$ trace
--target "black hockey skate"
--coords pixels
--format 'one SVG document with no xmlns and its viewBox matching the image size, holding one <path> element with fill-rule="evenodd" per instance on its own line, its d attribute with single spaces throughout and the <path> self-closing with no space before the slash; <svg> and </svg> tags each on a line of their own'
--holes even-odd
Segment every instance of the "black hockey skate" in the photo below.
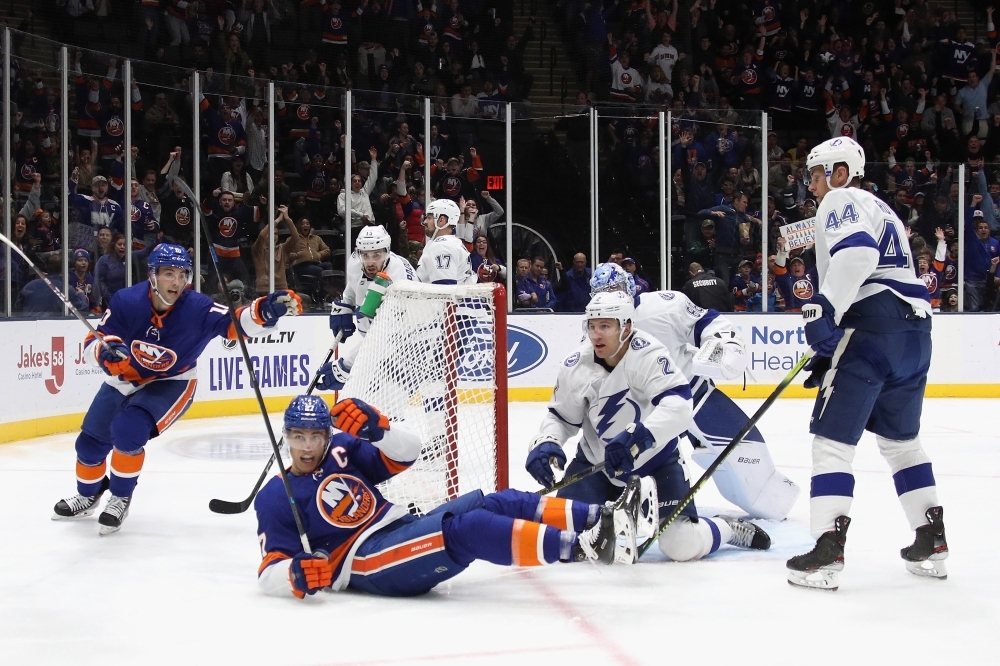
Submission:
<svg viewBox="0 0 1000 666">
<path fill-rule="evenodd" d="M 947 571 L 943 560 L 948 557 L 948 549 L 943 521 L 943 508 L 939 506 L 928 509 L 925 513 L 928 524 L 917 528 L 915 540 L 912 545 L 901 549 L 901 555 L 905 562 L 907 570 L 916 575 L 935 578 L 943 580 L 947 578 Z"/>
<path fill-rule="evenodd" d="M 98 519 L 101 526 L 99 532 L 101 536 L 107 535 L 118 531 L 128 514 L 131 497 L 121 497 L 112 495 Z"/>
<path fill-rule="evenodd" d="M 102 496 L 109 486 L 109 480 L 106 475 L 102 480 L 97 493 L 93 496 L 84 496 L 79 494 L 59 501 L 54 507 L 54 514 L 51 520 L 70 520 L 77 519 L 89 516 L 95 511 Z"/>
<path fill-rule="evenodd" d="M 769 550 L 771 543 L 769 535 L 761 528 L 752 522 L 744 521 L 743 519 L 720 516 L 729 526 L 732 532 L 732 536 L 727 543 L 737 547 L 758 550 Z"/>
<path fill-rule="evenodd" d="M 840 516 L 835 521 L 834 530 L 824 533 L 817 541 L 816 545 L 810 552 L 791 558 L 787 562 L 789 584 L 808 588 L 835 591 L 839 586 L 839 572 L 843 570 L 844 562 L 844 548 L 846 541 L 846 533 L 851 521 L 848 516 Z"/>
<path fill-rule="evenodd" d="M 607 565 L 614 563 L 616 551 L 616 539 L 614 509 L 610 506 L 604 505 L 601 509 L 599 521 L 590 528 L 579 534 L 573 553 L 573 561 L 590 561 Z"/>
</svg>

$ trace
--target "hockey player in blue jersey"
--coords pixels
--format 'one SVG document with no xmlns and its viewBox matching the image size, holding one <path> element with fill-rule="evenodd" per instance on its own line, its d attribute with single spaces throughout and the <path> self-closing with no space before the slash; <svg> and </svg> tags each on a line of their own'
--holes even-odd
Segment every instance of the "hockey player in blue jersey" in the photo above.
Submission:
<svg viewBox="0 0 1000 666">
<path fill-rule="evenodd" d="M 667 517 L 690 489 L 684 462 L 677 449 L 678 439 L 691 423 L 691 394 L 687 379 L 679 370 L 667 349 L 644 331 L 633 326 L 636 316 L 632 298 L 621 291 L 596 294 L 587 306 L 583 319 L 587 338 L 582 346 L 563 361 L 547 412 L 530 447 L 525 468 L 545 488 L 554 485 L 553 466 L 564 468 L 568 477 L 603 463 L 604 469 L 559 490 L 558 497 L 594 503 L 606 501 L 622 494 L 626 476 L 633 473 L 652 480 L 657 499 L 650 502 L 659 508 L 652 515 L 652 525 Z M 771 545 L 768 535 L 757 526 L 741 520 L 698 516 L 694 502 L 690 502 L 659 539 L 660 551 L 674 561 L 695 561 L 716 551 L 723 544 L 766 550 Z M 581 431 L 575 457 L 566 465 L 567 458 L 562 446 Z"/>
<path fill-rule="evenodd" d="M 480 490 L 467 493 L 418 518 L 384 499 L 376 485 L 404 471 L 417 459 L 422 445 L 417 434 L 402 421 L 391 422 L 373 406 L 356 399 L 341 400 L 331 411 L 319 396 L 303 395 L 292 400 L 284 415 L 284 438 L 291 456 L 289 482 L 313 553 L 304 552 L 281 478 L 271 478 L 254 500 L 262 558 L 258 573 L 259 587 L 269 595 L 304 597 L 325 588 L 337 592 L 348 588 L 383 596 L 413 596 L 423 594 L 466 569 L 477 558 L 501 565 L 536 566 L 558 562 L 593 561 L 605 564 L 634 562 L 635 550 L 634 529 L 637 501 L 614 507 L 544 497 L 511 489 L 485 495 Z M 638 499 L 638 478 L 630 484 L 628 499 Z M 615 539 L 620 528 L 621 542 Z"/>
<path fill-rule="evenodd" d="M 734 380 L 742 374 L 747 364 L 747 356 L 743 341 L 732 321 L 715 310 L 697 307 L 682 291 L 655 291 L 636 296 L 636 327 L 654 338 L 667 349 L 677 367 L 678 372 L 691 382 L 693 420 L 685 428 L 694 449 L 691 458 L 701 467 L 707 469 L 747 422 L 749 418 L 736 403 L 715 388 L 714 380 Z M 723 462 L 712 477 L 722 496 L 754 517 L 783 521 L 800 493 L 799 487 L 775 467 L 761 433 L 755 426 L 746 436 L 738 449 Z M 623 291 L 635 296 L 630 274 L 616 264 L 608 263 L 598 267 L 591 281 L 592 294 L 607 291 Z"/>
<path fill-rule="evenodd" d="M 239 310 L 240 331 L 232 323 L 227 308 L 188 288 L 192 277 L 192 263 L 187 251 L 178 245 L 160 244 L 149 255 L 149 280 L 116 292 L 97 329 L 100 339 L 88 333 L 83 357 L 109 375 L 95 397 L 85 417 L 76 444 L 78 494 L 55 504 L 53 520 L 79 518 L 93 514 L 104 491 L 110 490 L 111 496 L 99 519 L 101 535 L 117 532 L 126 516 L 144 459 L 146 441 L 161 434 L 189 408 L 195 396 L 197 359 L 211 339 L 220 336 L 235 340 L 237 335 L 257 336 L 275 325 L 281 316 L 301 314 L 301 301 L 293 291 L 276 291 Z M 110 479 L 106 472 L 108 454 L 111 458 Z"/>
<path fill-rule="evenodd" d="M 863 430 L 874 432 L 880 451 L 892 470 L 895 487 L 910 527 L 917 533 L 914 543 L 900 551 L 908 571 L 923 576 L 944 578 L 948 547 L 931 464 L 919 441 L 919 426 L 924 392 L 931 355 L 931 307 L 926 286 L 915 274 L 905 226 L 888 205 L 859 187 L 866 161 L 864 150 L 851 138 L 840 137 L 821 143 L 809 153 L 806 165 L 812 180 L 810 188 L 820 202 L 816 217 L 818 292 L 802 311 L 806 339 L 816 356 L 805 369 L 812 372 L 805 385 L 819 387 L 810 425 L 813 465 L 810 495 L 811 533 L 818 540 L 814 549 L 787 562 L 789 584 L 835 591 L 844 562 L 844 549 L 854 486 L 852 463 Z"/>
</svg>

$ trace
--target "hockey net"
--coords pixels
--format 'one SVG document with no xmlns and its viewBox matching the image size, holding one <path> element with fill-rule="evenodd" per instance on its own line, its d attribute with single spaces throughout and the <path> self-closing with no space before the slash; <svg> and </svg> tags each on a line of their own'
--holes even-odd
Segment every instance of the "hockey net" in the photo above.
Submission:
<svg viewBox="0 0 1000 666">
<path fill-rule="evenodd" d="M 459 495 L 477 489 L 488 493 L 507 487 L 506 297 L 503 285 L 488 283 L 469 285 L 434 285 L 406 281 L 393 283 L 387 291 L 360 350 L 340 398 L 359 398 L 377 407 L 392 421 L 404 420 L 419 432 L 422 444 L 420 456 L 411 467 L 378 487 L 387 500 L 422 514 Z"/>
</svg>

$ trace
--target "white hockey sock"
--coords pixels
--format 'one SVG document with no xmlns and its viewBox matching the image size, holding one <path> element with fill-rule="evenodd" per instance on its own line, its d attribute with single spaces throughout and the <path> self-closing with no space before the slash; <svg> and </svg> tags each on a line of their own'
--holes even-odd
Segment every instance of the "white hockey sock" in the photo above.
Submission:
<svg viewBox="0 0 1000 666">
<path fill-rule="evenodd" d="M 923 450 L 919 438 L 905 441 L 891 440 L 877 435 L 880 452 L 890 465 L 897 494 L 911 529 L 914 530 L 927 523 L 925 513 L 927 509 L 939 505 L 934 478 L 929 458 Z"/>
<path fill-rule="evenodd" d="M 853 498 L 854 482 L 852 463 L 856 450 L 855 446 L 838 442 L 819 436 L 815 436 L 812 443 L 813 466 L 810 493 L 810 531 L 812 536 L 817 539 L 824 533 L 834 529 L 834 522 L 838 516 L 848 515 Z"/>
<path fill-rule="evenodd" d="M 732 535 L 731 530 L 726 522 L 719 519 L 700 517 L 695 524 L 688 516 L 680 516 L 671 524 L 660 538 L 658 544 L 662 553 L 674 561 L 695 561 L 715 551 L 722 545 L 728 542 Z"/>
</svg>

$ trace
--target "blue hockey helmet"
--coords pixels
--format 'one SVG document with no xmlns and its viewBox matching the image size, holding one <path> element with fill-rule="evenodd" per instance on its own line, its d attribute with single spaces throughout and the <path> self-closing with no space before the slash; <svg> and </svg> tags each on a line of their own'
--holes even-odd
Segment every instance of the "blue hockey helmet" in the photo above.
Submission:
<svg viewBox="0 0 1000 666">
<path fill-rule="evenodd" d="M 166 243 L 161 243 L 156 246 L 150 254 L 147 262 L 149 270 L 155 274 L 156 270 L 162 267 L 172 267 L 181 268 L 187 271 L 190 279 L 192 271 L 192 261 L 186 249 L 179 245 Z"/>
<path fill-rule="evenodd" d="M 623 291 L 635 298 L 636 292 L 634 277 L 618 264 L 609 262 L 599 265 L 592 276 L 590 283 L 592 296 L 600 292 L 613 291 Z"/>
<path fill-rule="evenodd" d="M 284 414 L 283 426 L 286 431 L 293 428 L 332 430 L 332 420 L 329 408 L 324 400 L 318 396 L 312 395 L 301 395 L 296 397 L 291 401 Z"/>
</svg>

